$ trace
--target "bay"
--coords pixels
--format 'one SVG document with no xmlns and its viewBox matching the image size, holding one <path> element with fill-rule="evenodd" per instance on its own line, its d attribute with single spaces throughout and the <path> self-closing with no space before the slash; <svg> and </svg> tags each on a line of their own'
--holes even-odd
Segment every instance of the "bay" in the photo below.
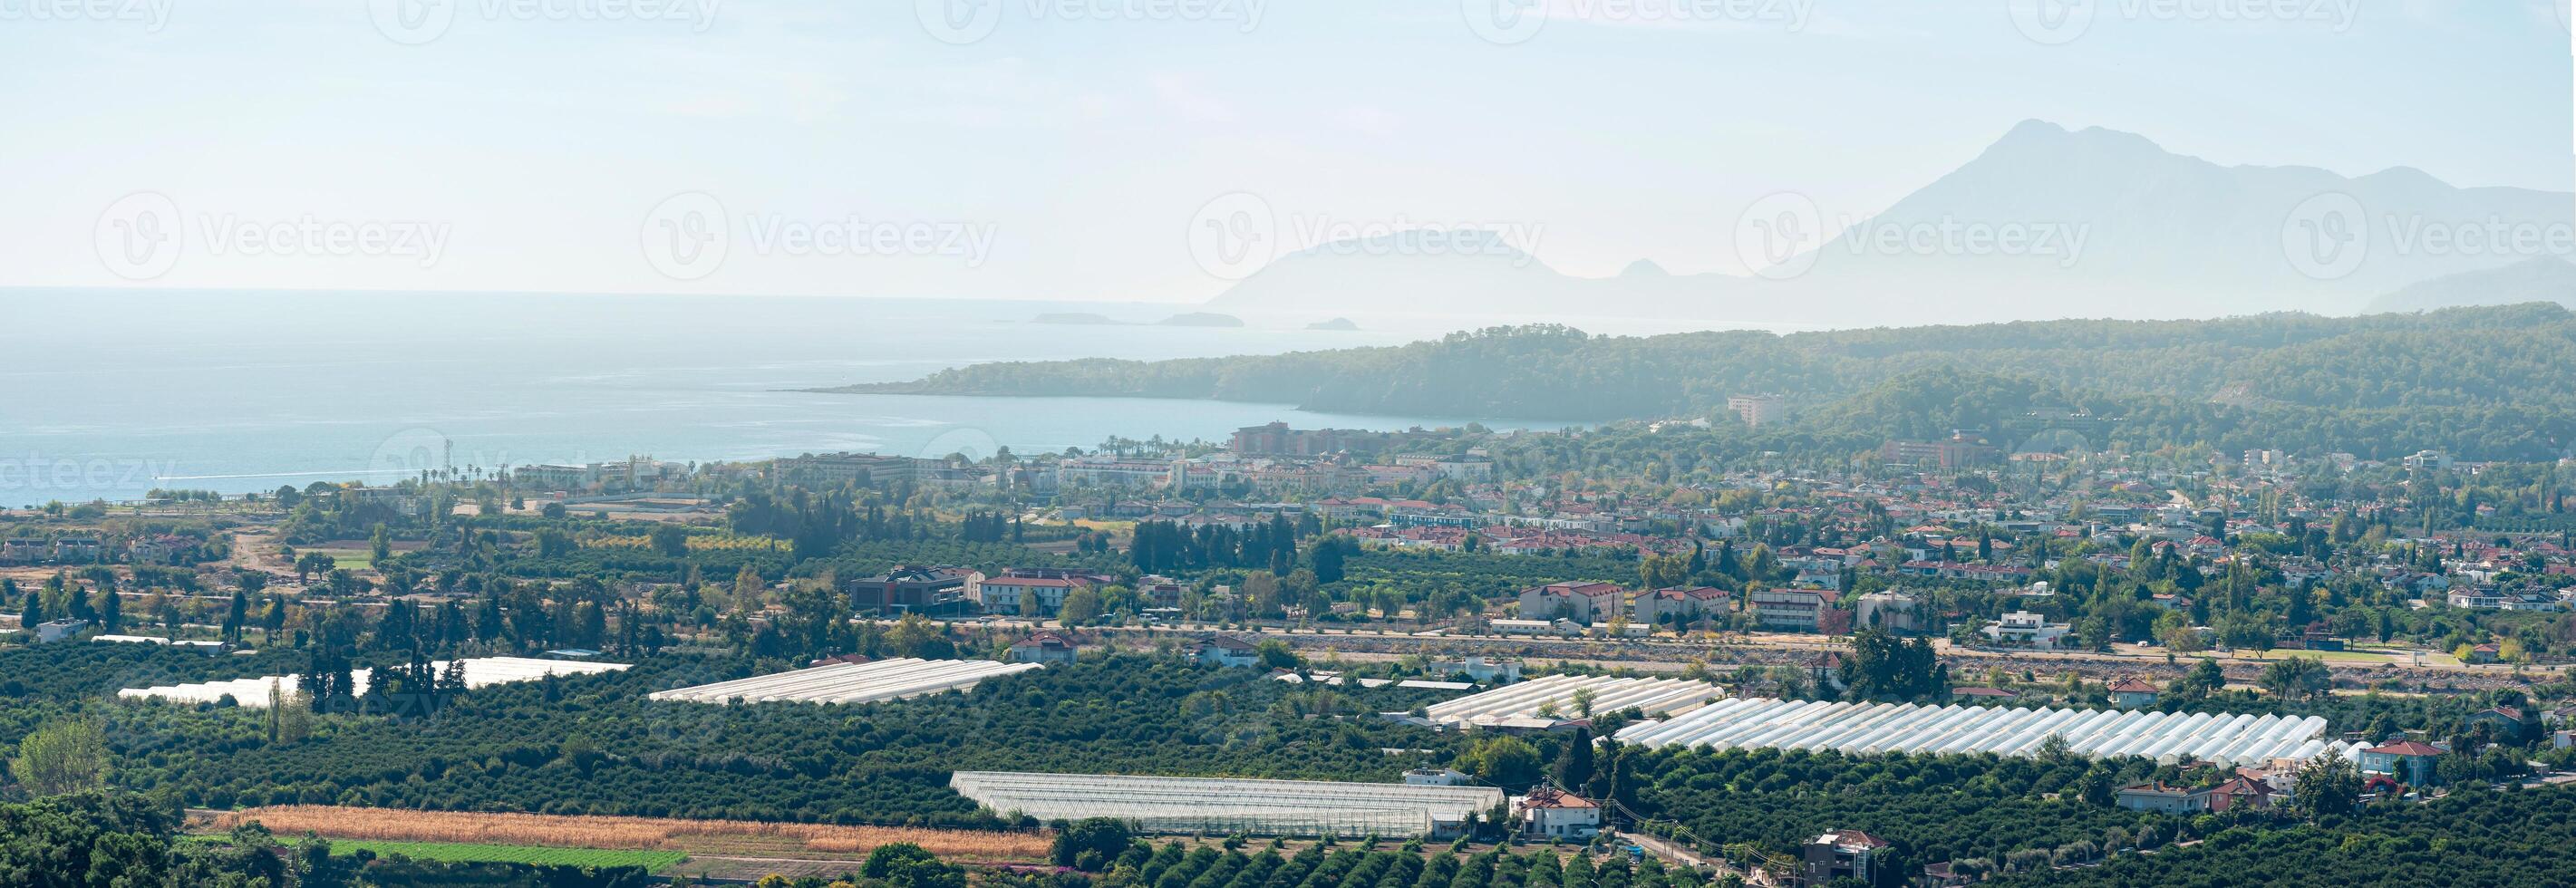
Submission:
<svg viewBox="0 0 2576 888">
<path fill-rule="evenodd" d="M 1009 398 L 817 394 L 792 389 L 914 378 L 944 368 L 987 361 L 1106 357 L 1144 360 L 1394 344 L 1422 337 L 1424 330 L 1310 331 L 1291 325 L 1220 328 L 1152 325 L 1191 306 L 1035 302 L 529 294 L 279 293 L 17 289 L 0 292 L 0 408 L 0 505 L 136 500 L 157 488 L 243 493 L 320 481 L 394 482 L 429 467 L 477 468 L 600 461 L 636 455 L 691 462 L 746 460 L 845 450 L 929 457 L 1007 447 L 1019 453 L 1095 447 L 1110 437 L 1220 440 L 1238 427 L 1282 420 L 1301 428 L 1403 429 L 1481 422 L 1498 429 L 1564 426 L 1476 416 L 1362 416 L 1299 412 L 1291 405 L 1111 398 Z M 1088 312 L 1137 323 L 1104 327 L 1032 323 L 1039 313 Z"/>
</svg>

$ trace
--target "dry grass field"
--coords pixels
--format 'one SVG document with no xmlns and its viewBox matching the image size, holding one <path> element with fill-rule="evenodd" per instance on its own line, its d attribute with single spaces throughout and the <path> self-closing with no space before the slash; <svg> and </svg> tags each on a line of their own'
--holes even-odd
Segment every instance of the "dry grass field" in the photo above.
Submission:
<svg viewBox="0 0 2576 888">
<path fill-rule="evenodd" d="M 990 863 L 1037 861 L 1046 857 L 1051 839 L 1047 834 L 731 821 L 401 810 L 326 806 L 278 806 L 219 813 L 209 827 L 225 831 L 243 822 L 258 821 L 283 838 L 313 833 L 324 838 L 670 851 L 699 855 L 787 858 L 855 859 L 883 844 L 909 842 L 952 861 Z"/>
</svg>

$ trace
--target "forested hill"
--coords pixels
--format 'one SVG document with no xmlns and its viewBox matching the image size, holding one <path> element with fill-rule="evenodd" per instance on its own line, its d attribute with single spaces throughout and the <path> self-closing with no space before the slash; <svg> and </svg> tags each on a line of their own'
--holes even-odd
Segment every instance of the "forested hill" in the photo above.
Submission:
<svg viewBox="0 0 2576 888">
<path fill-rule="evenodd" d="M 1731 394 L 1783 395 L 1799 415 L 1786 429 L 1839 446 L 1886 437 L 1927 437 L 1955 428 L 1999 428 L 2031 410 L 2119 417 L 2112 437 L 2134 446 L 2272 447 L 2383 458 L 2431 447 L 2474 459 L 2555 459 L 2576 439 L 2576 313 L 2552 303 L 2345 318 L 2276 314 L 2201 321 L 2061 321 L 1777 334 L 1743 331 L 1610 338 L 1554 326 L 1498 328 L 1394 347 L 1147 362 L 1102 359 L 984 364 L 948 370 L 917 381 L 832 388 L 836 392 L 1034 396 L 1129 396 L 1289 403 L 1317 411 L 1593 421 L 1718 415 Z"/>
</svg>

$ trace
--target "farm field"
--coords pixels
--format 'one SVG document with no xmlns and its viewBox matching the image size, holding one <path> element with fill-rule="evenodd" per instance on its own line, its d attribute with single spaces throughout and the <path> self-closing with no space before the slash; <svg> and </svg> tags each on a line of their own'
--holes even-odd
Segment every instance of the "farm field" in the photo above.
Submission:
<svg viewBox="0 0 2576 888">
<path fill-rule="evenodd" d="M 309 548 L 298 551 L 302 553 L 317 554 L 332 557 L 335 567 L 350 570 L 367 570 L 373 568 L 373 557 L 370 549 L 363 547 L 357 548 Z"/>
<path fill-rule="evenodd" d="M 399 855 L 415 859 L 448 862 L 487 862 L 592 867 L 634 866 L 652 872 L 686 861 L 688 854 L 669 851 L 570 848 L 538 846 L 361 840 L 333 840 L 331 849 L 334 855 L 350 855 L 364 849 L 380 857 Z"/>
<path fill-rule="evenodd" d="M 1051 837 L 1041 833 L 622 817 L 421 811 L 323 806 L 280 806 L 217 813 L 206 828 L 222 831 L 255 820 L 282 837 L 309 832 L 335 841 L 425 843 L 671 852 L 684 855 L 833 860 L 859 858 L 880 845 L 908 841 L 951 861 L 986 863 L 1035 862 L 1047 856 Z"/>
</svg>

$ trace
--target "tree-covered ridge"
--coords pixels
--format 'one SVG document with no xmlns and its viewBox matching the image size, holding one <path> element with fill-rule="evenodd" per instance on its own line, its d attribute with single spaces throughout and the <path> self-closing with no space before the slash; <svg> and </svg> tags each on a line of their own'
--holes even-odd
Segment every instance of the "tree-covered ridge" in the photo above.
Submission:
<svg viewBox="0 0 2576 888">
<path fill-rule="evenodd" d="M 2558 383 L 2576 373 L 2576 317 L 2558 305 L 2535 304 L 2350 318 L 2281 314 L 2199 321 L 2063 321 L 1799 333 L 1699 332 L 1646 337 L 1593 336 L 1558 326 L 1498 328 L 1401 346 L 1152 362 L 1109 360 L 992 363 L 952 369 L 916 381 L 847 387 L 836 391 L 977 395 L 1132 396 L 1292 403 L 1306 409 L 1345 412 L 1581 420 L 1713 415 L 1736 393 L 1781 393 L 1804 415 L 1784 428 L 1837 444 L 2008 425 L 2030 411 L 2121 416 L 2112 438 L 2141 446 L 2206 445 L 2346 450 L 2378 458 L 2435 446 L 2477 459 L 2556 457 L 2576 435 L 2576 394 Z"/>
<path fill-rule="evenodd" d="M 2096 867 L 2038 872 L 1997 881 L 1998 888 L 2023 885 L 2158 885 L 2181 886 L 2260 885 L 2309 886 L 2543 886 L 2568 884 L 2567 849 L 2576 839 L 2576 794 L 2562 787 L 2498 791 L 2472 787 L 2424 804 L 2393 801 L 2369 807 L 2362 817 L 2324 817 L 2320 822 L 2279 829 L 2233 828 L 2217 832 L 2196 845 L 2163 849 L 2155 854 L 2121 854 Z"/>
</svg>

